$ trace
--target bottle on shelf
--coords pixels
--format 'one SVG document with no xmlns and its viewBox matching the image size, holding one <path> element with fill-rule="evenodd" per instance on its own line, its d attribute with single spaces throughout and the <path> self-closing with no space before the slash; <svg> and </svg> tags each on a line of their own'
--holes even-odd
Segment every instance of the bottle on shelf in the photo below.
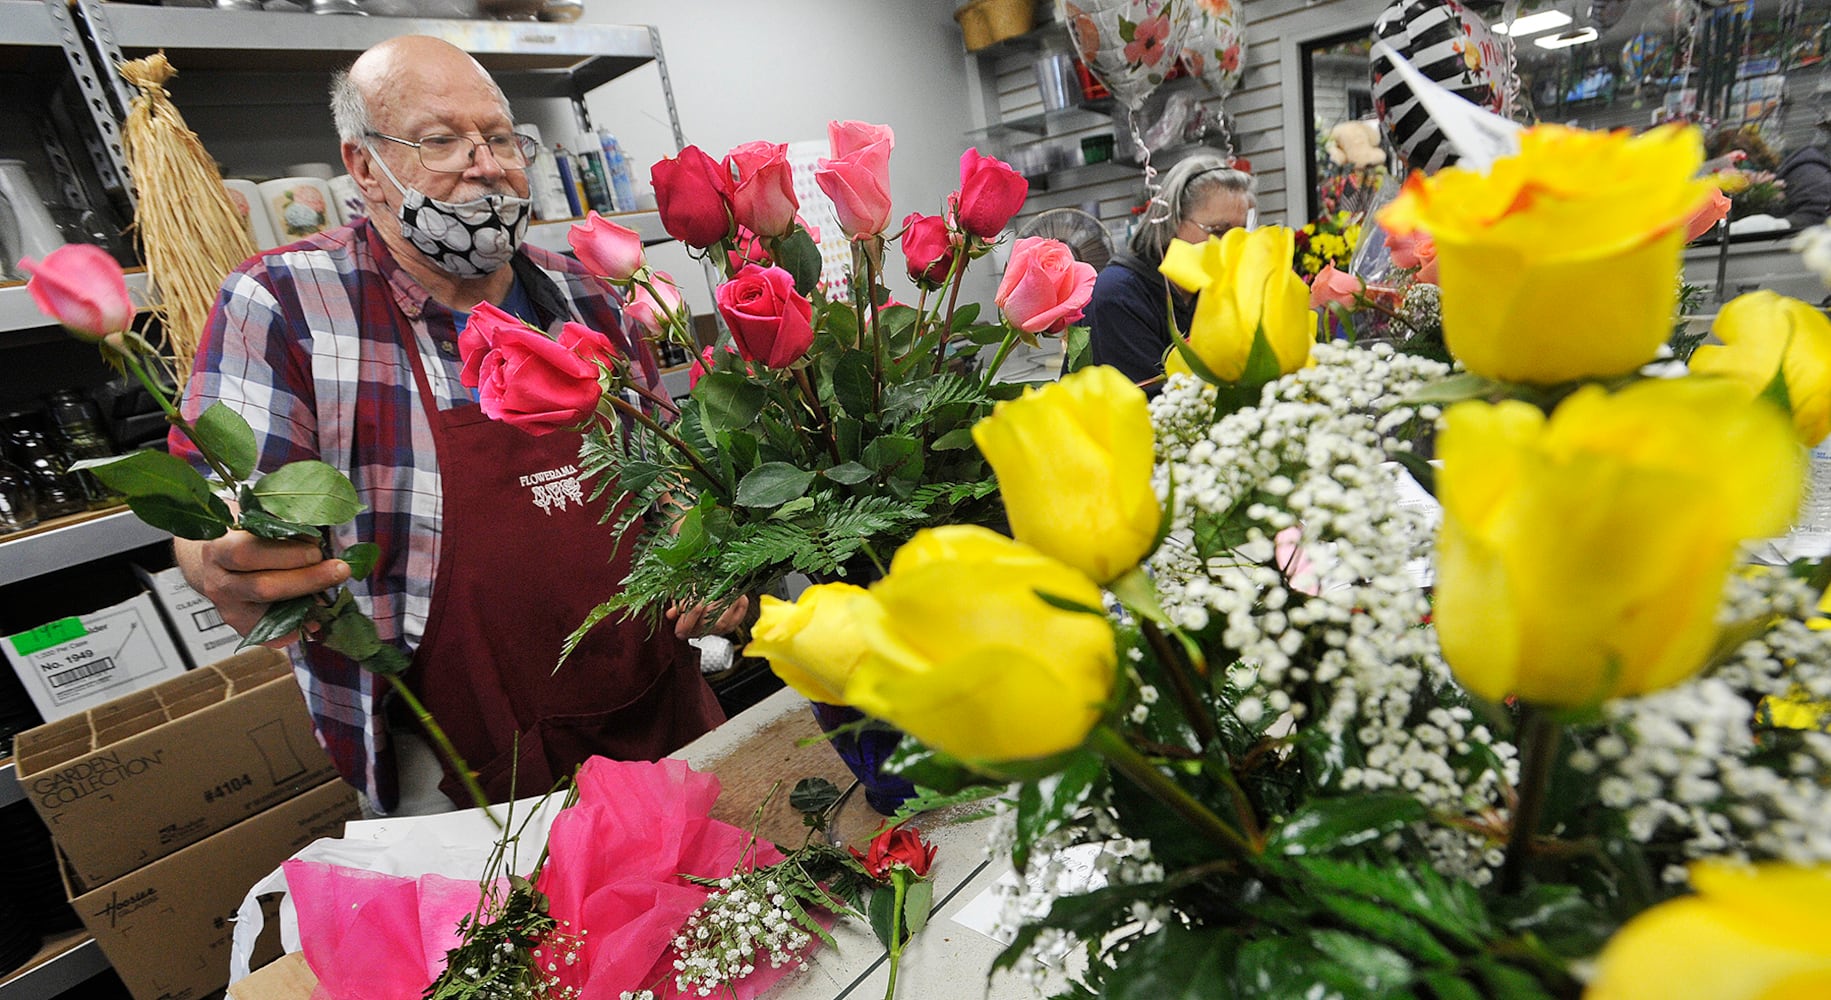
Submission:
<svg viewBox="0 0 1831 1000">
<path fill-rule="evenodd" d="M 590 208 L 604 214 L 615 212 L 601 150 L 581 150 L 575 156 Z"/>
<path fill-rule="evenodd" d="M 52 393 L 48 400 L 48 416 L 55 444 L 70 461 L 111 458 L 116 452 L 101 428 L 99 418 L 92 403 L 74 390 L 66 389 Z M 121 502 L 121 496 L 106 486 L 90 472 L 77 472 L 92 509 L 112 506 Z"/>
<path fill-rule="evenodd" d="M 562 181 L 562 191 L 566 198 L 571 217 L 582 217 L 585 213 L 586 202 L 583 189 L 580 184 L 572 155 L 562 146 L 555 145 L 553 154 L 558 172 Z"/>
<path fill-rule="evenodd" d="M 555 158 L 543 141 L 527 171 L 534 213 L 539 220 L 550 221 L 574 217 L 576 213 L 570 211 L 569 200 L 565 197 L 563 181 Z M 523 124 L 517 126 L 517 130 L 539 141 L 542 137 L 535 125 Z"/>
<path fill-rule="evenodd" d="M 612 200 L 617 211 L 630 212 L 638 209 L 632 168 L 615 135 L 601 128 L 598 134 L 606 168 L 609 176 Z"/>
</svg>

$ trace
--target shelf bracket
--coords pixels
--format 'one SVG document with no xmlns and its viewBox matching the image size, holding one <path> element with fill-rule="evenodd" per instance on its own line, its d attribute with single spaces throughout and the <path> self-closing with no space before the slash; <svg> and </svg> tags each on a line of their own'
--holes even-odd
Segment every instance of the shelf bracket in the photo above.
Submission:
<svg viewBox="0 0 1831 1000">
<path fill-rule="evenodd" d="M 651 46 L 674 138 L 677 153 L 686 146 L 687 142 L 679 116 L 659 30 L 656 25 L 648 25 L 647 29 L 650 37 Z"/>
<path fill-rule="evenodd" d="M 118 110 L 111 100 L 108 84 L 112 84 L 118 98 L 122 86 L 113 65 L 122 58 L 110 35 L 105 49 L 95 37 L 98 21 L 106 33 L 105 21 L 99 10 L 92 10 L 96 0 L 78 0 L 79 7 L 96 49 L 100 50 L 101 69 L 84 36 L 64 0 L 45 0 L 46 12 L 56 27 L 65 58 L 79 87 L 96 133 L 85 141 L 102 183 L 107 189 L 121 191 L 129 203 L 137 206 L 126 166 L 119 121 L 123 120 L 126 104 L 124 99 Z"/>
</svg>

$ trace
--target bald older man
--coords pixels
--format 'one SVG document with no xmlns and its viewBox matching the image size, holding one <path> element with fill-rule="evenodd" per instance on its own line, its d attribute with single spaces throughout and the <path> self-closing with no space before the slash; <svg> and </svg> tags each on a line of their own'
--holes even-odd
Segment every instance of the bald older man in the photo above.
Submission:
<svg viewBox="0 0 1831 1000">
<path fill-rule="evenodd" d="M 331 530 L 331 552 L 362 540 L 378 543 L 382 555 L 368 579 L 349 581 L 348 566 L 307 543 L 273 543 L 238 531 L 211 542 L 177 541 L 177 559 L 186 577 L 245 635 L 270 602 L 346 583 L 382 635 L 413 657 L 408 680 L 495 800 L 516 793 L 540 793 L 592 754 L 642 760 L 663 756 L 723 719 L 681 636 L 697 625 L 697 615 L 682 616 L 676 635 L 651 634 L 644 623 L 600 625 L 558 673 L 559 644 L 627 573 L 630 548 L 599 523 L 604 504 L 581 501 L 590 489 L 554 492 L 554 483 L 575 482 L 579 435 L 561 432 L 535 437 L 483 417 L 472 391 L 460 384 L 458 339 L 471 309 L 487 301 L 547 331 L 573 319 L 606 333 L 654 379 L 653 356 L 620 314 L 618 300 L 574 261 L 521 243 L 529 220 L 527 169 L 537 144 L 516 132 L 509 104 L 485 70 L 466 53 L 438 39 L 408 35 L 372 47 L 332 82 L 332 106 L 345 166 L 367 202 L 368 218 L 256 256 L 228 276 L 204 333 L 182 407 L 192 418 L 218 399 L 237 409 L 255 429 L 262 471 L 304 458 L 326 461 L 350 475 L 366 508 L 354 522 Z M 450 807 L 431 790 L 435 784 L 456 801 L 459 787 L 390 711 L 381 680 L 319 644 L 305 641 L 290 650 L 322 744 L 377 812 L 421 812 Z M 173 452 L 190 453 L 174 433 Z"/>
</svg>

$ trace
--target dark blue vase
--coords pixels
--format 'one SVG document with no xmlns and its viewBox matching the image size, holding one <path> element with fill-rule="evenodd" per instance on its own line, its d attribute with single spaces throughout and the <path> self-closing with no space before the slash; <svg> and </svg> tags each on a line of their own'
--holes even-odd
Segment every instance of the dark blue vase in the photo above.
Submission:
<svg viewBox="0 0 1831 1000">
<path fill-rule="evenodd" d="M 880 814 L 888 816 L 915 794 L 914 785 L 902 776 L 882 771 L 882 765 L 898 747 L 904 735 L 901 731 L 876 720 L 869 720 L 855 708 L 811 701 L 813 712 L 823 731 L 830 733 L 845 727 L 845 731 L 830 737 L 829 744 L 859 781 L 869 805 Z"/>
</svg>

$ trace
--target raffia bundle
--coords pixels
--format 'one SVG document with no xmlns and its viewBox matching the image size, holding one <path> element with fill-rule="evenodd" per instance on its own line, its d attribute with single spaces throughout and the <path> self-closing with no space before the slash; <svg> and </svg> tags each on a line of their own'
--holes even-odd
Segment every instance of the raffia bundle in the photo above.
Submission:
<svg viewBox="0 0 1831 1000">
<path fill-rule="evenodd" d="M 156 293 L 154 310 L 161 322 L 180 388 L 187 377 L 205 320 L 226 274 L 256 251 L 226 191 L 214 162 L 172 103 L 163 85 L 175 72 L 162 51 L 148 57 L 123 63 L 118 67 L 124 78 L 140 90 L 128 113 L 124 133 L 124 150 L 138 200 L 135 228 L 150 282 Z"/>
</svg>

